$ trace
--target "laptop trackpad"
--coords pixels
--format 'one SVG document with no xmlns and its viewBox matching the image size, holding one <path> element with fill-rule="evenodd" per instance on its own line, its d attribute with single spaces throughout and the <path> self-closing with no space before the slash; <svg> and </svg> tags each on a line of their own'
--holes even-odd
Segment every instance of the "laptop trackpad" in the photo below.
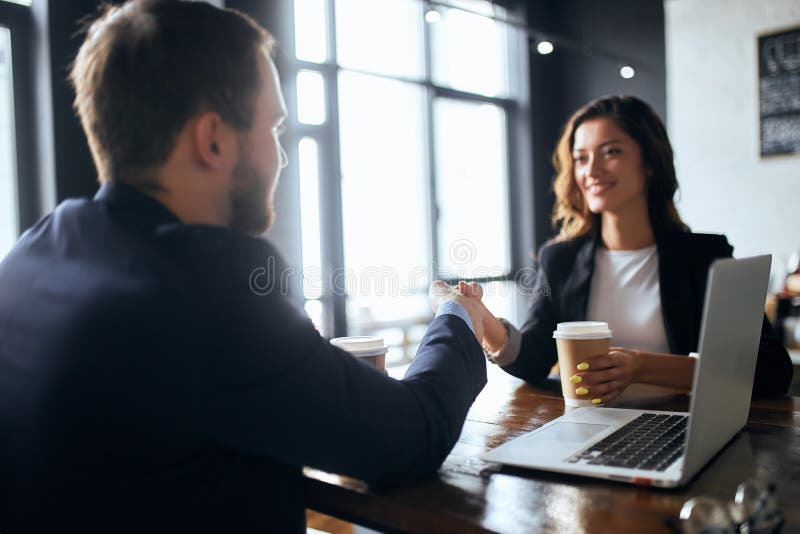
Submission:
<svg viewBox="0 0 800 534">
<path fill-rule="evenodd" d="M 531 434 L 527 444 L 536 443 L 548 444 L 557 443 L 580 443 L 588 440 L 593 436 L 607 429 L 609 425 L 599 424 L 560 422 Z"/>
</svg>

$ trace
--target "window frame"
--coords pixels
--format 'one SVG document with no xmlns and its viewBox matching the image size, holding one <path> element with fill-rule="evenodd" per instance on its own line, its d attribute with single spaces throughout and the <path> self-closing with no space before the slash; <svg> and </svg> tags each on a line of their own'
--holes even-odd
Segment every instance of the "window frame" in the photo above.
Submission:
<svg viewBox="0 0 800 534">
<path fill-rule="evenodd" d="M 11 33 L 11 65 L 16 163 L 17 185 L 17 213 L 18 235 L 34 223 L 40 216 L 37 199 L 38 195 L 38 183 L 36 179 L 35 156 L 35 117 L 34 108 L 35 96 L 33 80 L 34 72 L 34 18 L 32 7 L 0 0 L 0 25 L 9 29 Z"/>
<path fill-rule="evenodd" d="M 338 79 L 340 71 L 363 72 L 358 70 L 341 67 L 337 61 L 335 0 L 325 0 L 328 58 L 321 64 L 296 58 L 294 26 L 294 1 L 290 2 L 287 15 L 288 37 L 283 44 L 286 49 L 285 75 L 286 101 L 289 112 L 290 127 L 287 132 L 285 145 L 291 161 L 297 162 L 297 142 L 308 136 L 316 141 L 318 146 L 319 196 L 327 201 L 320 203 L 321 247 L 323 294 L 319 299 L 323 306 L 323 333 L 329 337 L 348 336 L 346 305 L 348 296 L 343 292 L 331 289 L 344 287 L 344 252 L 338 102 Z M 520 202 L 518 193 L 526 188 L 520 187 L 516 178 L 522 174 L 528 179 L 526 160 L 520 153 L 526 146 L 528 127 L 526 94 L 516 96 L 512 90 L 507 97 L 491 97 L 438 85 L 433 82 L 432 61 L 432 39 L 430 23 L 423 22 L 425 74 L 422 80 L 367 72 L 363 73 L 381 78 L 415 84 L 425 89 L 426 110 L 425 123 L 428 142 L 427 151 L 428 197 L 430 229 L 428 254 L 435 264 L 439 255 L 436 159 L 433 112 L 435 99 L 444 98 L 474 103 L 487 103 L 499 107 L 505 115 L 505 135 L 507 144 L 506 185 L 506 199 L 509 235 L 509 270 L 501 275 L 467 279 L 484 283 L 498 281 L 513 282 L 528 256 L 520 245 L 528 234 L 523 227 L 533 214 L 523 216 L 518 209 Z M 320 125 L 302 124 L 297 119 L 296 75 L 303 70 L 317 71 L 324 77 L 327 121 Z M 518 56 L 527 57 L 514 40 L 513 32 L 507 32 L 509 84 L 527 93 L 527 77 L 514 79 Z M 298 165 L 290 165 L 291 179 L 299 179 Z M 427 0 L 413 0 L 420 2 L 426 10 L 433 5 Z M 469 10 L 443 3 L 441 8 Z M 458 280 L 444 279 L 452 284 Z M 524 200 L 523 206 L 533 204 Z"/>
</svg>

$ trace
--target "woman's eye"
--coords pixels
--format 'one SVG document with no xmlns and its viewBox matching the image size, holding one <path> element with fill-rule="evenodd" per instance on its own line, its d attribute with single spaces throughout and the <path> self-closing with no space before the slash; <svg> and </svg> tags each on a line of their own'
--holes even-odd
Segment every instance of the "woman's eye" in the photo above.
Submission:
<svg viewBox="0 0 800 534">
<path fill-rule="evenodd" d="M 573 156 L 574 163 L 583 163 L 587 160 L 586 156 L 580 155 Z"/>
</svg>

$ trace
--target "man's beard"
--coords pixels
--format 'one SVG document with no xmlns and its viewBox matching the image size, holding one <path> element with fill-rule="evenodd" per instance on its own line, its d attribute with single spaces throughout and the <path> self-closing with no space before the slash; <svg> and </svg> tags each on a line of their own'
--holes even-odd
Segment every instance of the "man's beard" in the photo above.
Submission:
<svg viewBox="0 0 800 534">
<path fill-rule="evenodd" d="M 259 235 L 265 232 L 272 223 L 274 215 L 272 191 L 268 191 L 267 181 L 259 173 L 248 161 L 240 160 L 233 171 L 233 186 L 230 192 L 230 199 L 231 211 L 230 228 L 235 229 L 253 235 Z"/>
</svg>

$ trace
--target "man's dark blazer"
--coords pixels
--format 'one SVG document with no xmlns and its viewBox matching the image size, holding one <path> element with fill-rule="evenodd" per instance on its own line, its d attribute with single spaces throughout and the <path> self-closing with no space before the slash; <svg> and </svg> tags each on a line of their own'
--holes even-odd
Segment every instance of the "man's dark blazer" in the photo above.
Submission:
<svg viewBox="0 0 800 534">
<path fill-rule="evenodd" d="M 543 246 L 538 255 L 539 264 L 528 318 L 521 329 L 521 350 L 516 360 L 502 369 L 516 376 L 532 382 L 543 381 L 557 360 L 556 346 L 552 334 L 558 322 L 585 320 L 594 266 L 595 249 L 600 244 L 600 232 L 594 231 L 572 240 L 548 243 Z M 697 351 L 709 268 L 715 259 L 731 257 L 733 249 L 723 235 L 700 234 L 674 230 L 656 231 L 662 315 L 670 351 L 674 354 L 686 354 Z M 792 378 L 792 365 L 787 351 L 776 338 L 773 328 L 765 316 L 763 324 L 753 389 L 753 394 L 757 396 L 784 395 Z"/>
<path fill-rule="evenodd" d="M 104 185 L 93 201 L 67 201 L 23 235 L 0 267 L 0 532 L 305 532 L 302 465 L 345 474 L 379 485 L 402 483 L 433 474 L 456 442 L 468 409 L 486 381 L 485 359 L 479 344 L 463 319 L 447 314 L 434 319 L 404 380 L 395 380 L 330 345 L 282 293 L 273 249 L 265 241 L 217 226 L 185 225 L 154 199 L 126 185 Z"/>
</svg>

